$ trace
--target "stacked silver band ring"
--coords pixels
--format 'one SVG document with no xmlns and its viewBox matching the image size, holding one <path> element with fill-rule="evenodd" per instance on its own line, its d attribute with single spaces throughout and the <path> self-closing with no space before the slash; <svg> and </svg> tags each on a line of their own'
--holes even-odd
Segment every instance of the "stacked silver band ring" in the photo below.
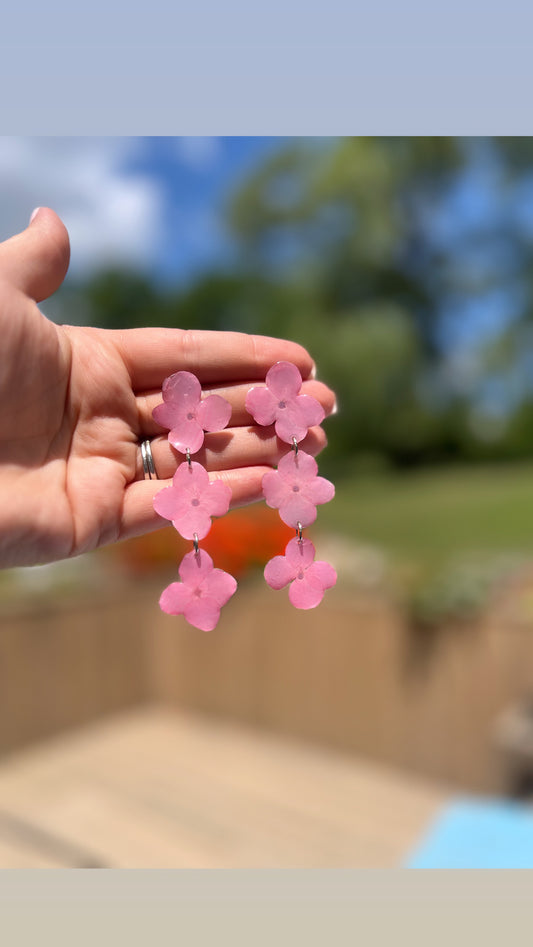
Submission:
<svg viewBox="0 0 533 947">
<path fill-rule="evenodd" d="M 151 444 L 149 440 L 146 440 L 141 443 L 141 454 L 145 479 L 158 479 L 157 477 L 151 449 Z"/>
</svg>

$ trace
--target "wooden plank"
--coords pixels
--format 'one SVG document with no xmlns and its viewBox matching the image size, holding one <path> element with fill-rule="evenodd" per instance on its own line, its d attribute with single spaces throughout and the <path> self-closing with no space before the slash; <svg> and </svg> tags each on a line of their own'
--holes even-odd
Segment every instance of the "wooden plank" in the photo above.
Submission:
<svg viewBox="0 0 533 947">
<path fill-rule="evenodd" d="M 5 839 L 0 839 L 0 869 L 51 868 L 65 867 L 64 863 L 60 862 L 44 853 L 27 846 L 16 840 L 12 841 Z"/>
<path fill-rule="evenodd" d="M 399 864 L 448 796 L 442 788 L 383 767 L 234 725 L 154 707 L 123 715 L 17 754 L 0 766 L 0 810 L 33 825 L 66 848 L 84 853 L 93 863 L 115 867 L 386 867 Z M 0 819 L 0 860 L 3 834 Z"/>
<path fill-rule="evenodd" d="M 19 750 L 22 746 L 103 717 L 107 714 L 131 707 L 152 698 L 151 684 L 147 669 L 150 665 L 153 640 L 150 631 L 150 616 L 154 606 L 143 590 L 128 587 L 113 595 L 98 592 L 89 600 L 73 594 L 24 608 L 22 602 L 10 610 L 4 604 L 0 609 L 0 753 Z"/>
</svg>

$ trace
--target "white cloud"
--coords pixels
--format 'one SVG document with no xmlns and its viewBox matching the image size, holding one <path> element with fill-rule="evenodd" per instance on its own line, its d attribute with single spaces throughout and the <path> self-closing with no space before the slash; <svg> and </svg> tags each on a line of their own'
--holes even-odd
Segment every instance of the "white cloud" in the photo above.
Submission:
<svg viewBox="0 0 533 947">
<path fill-rule="evenodd" d="M 125 172 L 124 165 L 142 146 L 142 141 L 131 138 L 4 138 L 0 139 L 0 239 L 4 239 L 25 228 L 34 206 L 51 206 L 63 220 L 69 231 L 71 242 L 71 272 L 78 277 L 109 263 L 145 266 L 150 264 L 160 236 L 163 201 L 162 187 L 146 174 Z"/>
</svg>

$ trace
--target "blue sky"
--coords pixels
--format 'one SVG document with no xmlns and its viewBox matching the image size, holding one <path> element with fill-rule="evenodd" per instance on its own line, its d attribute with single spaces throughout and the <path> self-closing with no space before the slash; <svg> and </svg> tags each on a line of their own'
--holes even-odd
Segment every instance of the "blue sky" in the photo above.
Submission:
<svg viewBox="0 0 533 947">
<path fill-rule="evenodd" d="M 147 269 L 152 275 L 169 282 L 184 282 L 211 266 L 227 262 L 232 253 L 231 239 L 224 226 L 224 201 L 231 189 L 267 154 L 280 147 L 288 139 L 255 137 L 195 138 L 181 136 L 164 138 L 0 137 L 0 179 L 2 191 L 2 212 L 0 222 L 0 239 L 4 239 L 24 228 L 34 206 L 52 206 L 65 222 L 71 237 L 71 278 L 82 278 L 100 267 L 115 264 Z"/>
<path fill-rule="evenodd" d="M 225 227 L 224 206 L 228 196 L 247 173 L 267 155 L 282 146 L 286 139 L 272 138 L 229 137 L 225 138 L 147 138 L 142 140 L 142 147 L 124 165 L 124 174 L 146 174 L 159 180 L 164 192 L 161 237 L 153 262 L 154 272 L 166 281 L 184 281 L 213 265 L 231 263 L 233 251 L 231 236 Z"/>
<path fill-rule="evenodd" d="M 24 228 L 34 206 L 51 205 L 65 221 L 72 241 L 70 280 L 82 279 L 100 268 L 115 265 L 144 270 L 164 282 L 184 284 L 208 269 L 238 262 L 237 251 L 225 226 L 224 207 L 230 193 L 266 156 L 287 143 L 288 139 L 255 137 L 193 138 L 183 136 L 160 138 L 35 137 L 23 138 L 0 137 L 0 179 L 2 190 L 0 240 Z M 507 261 L 496 231 L 503 220 L 533 236 L 533 184 L 526 185 L 503 200 L 497 186 L 497 169 L 482 160 L 464 178 L 438 216 L 430 208 L 428 227 L 436 241 L 453 250 L 459 260 L 481 271 L 500 269 L 503 285 L 468 301 L 448 300 L 444 344 L 455 348 L 475 344 L 479 338 L 499 331 L 520 307 L 519 294 L 514 297 L 505 276 L 508 269 L 512 284 L 513 259 Z M 463 252 L 461 235 L 480 234 L 478 259 Z"/>
</svg>

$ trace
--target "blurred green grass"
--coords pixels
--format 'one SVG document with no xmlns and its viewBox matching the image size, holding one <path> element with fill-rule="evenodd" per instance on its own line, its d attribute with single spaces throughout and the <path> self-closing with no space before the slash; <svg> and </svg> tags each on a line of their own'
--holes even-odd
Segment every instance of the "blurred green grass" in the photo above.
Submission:
<svg viewBox="0 0 533 947">
<path fill-rule="evenodd" d="M 379 547 L 397 564 L 410 564 L 418 571 L 434 573 L 464 554 L 489 554 L 512 553 L 533 557 L 533 463 L 512 465 L 440 468 L 405 473 L 383 472 L 361 474 L 338 482 L 334 502 L 319 508 L 318 527 L 352 538 L 355 542 Z"/>
</svg>

